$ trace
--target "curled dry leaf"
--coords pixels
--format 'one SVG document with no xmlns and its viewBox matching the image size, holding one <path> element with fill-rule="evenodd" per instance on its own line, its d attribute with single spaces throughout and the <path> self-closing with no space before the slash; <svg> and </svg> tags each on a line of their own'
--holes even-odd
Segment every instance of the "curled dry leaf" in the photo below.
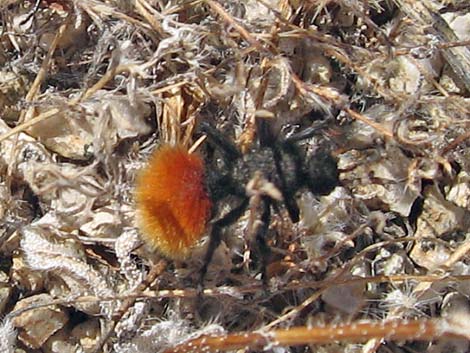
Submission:
<svg viewBox="0 0 470 353">
<path fill-rule="evenodd" d="M 12 322 L 19 331 L 18 339 L 27 346 L 35 349 L 39 348 L 56 332 L 62 328 L 68 323 L 69 318 L 65 310 L 57 306 L 47 306 L 26 311 L 14 318 Z M 46 304 L 53 300 L 49 294 L 39 294 L 21 300 L 16 304 L 14 310 L 19 310 L 34 305 Z"/>
<path fill-rule="evenodd" d="M 440 241 L 440 238 L 451 235 L 458 232 L 467 232 L 469 225 L 469 216 L 468 211 L 445 199 L 439 190 L 434 186 L 430 186 L 425 189 L 424 196 L 423 210 L 417 221 L 417 227 L 415 235 L 418 240 L 410 254 L 412 259 L 421 266 L 431 270 L 435 270 L 447 262 L 453 250 L 446 244 Z"/>
<path fill-rule="evenodd" d="M 81 244 L 71 238 L 66 238 L 62 235 L 53 229 L 43 226 L 32 226 L 23 229 L 23 236 L 21 244 L 27 263 L 33 270 L 40 271 L 46 271 L 51 274 L 54 274 L 58 281 L 48 284 L 51 288 L 55 287 L 58 295 L 73 297 L 92 294 L 97 296 L 106 297 L 112 297 L 114 292 L 108 283 L 104 275 L 85 262 L 85 255 Z M 83 311 L 95 314 L 100 311 L 98 303 L 81 304 L 77 303 L 77 308 Z M 102 307 L 104 311 L 110 312 L 112 305 L 107 304 Z M 60 281 L 64 281 L 65 287 L 64 287 Z"/>
<path fill-rule="evenodd" d="M 409 215 L 414 202 L 419 195 L 419 187 L 411 187 L 408 183 L 408 167 L 412 162 L 397 147 L 389 146 L 387 150 L 373 149 L 360 151 L 358 150 L 351 150 L 341 155 L 339 159 L 339 167 L 347 171 L 341 174 L 342 180 L 354 191 L 355 195 L 373 208 L 379 208 L 384 206 L 393 211 L 405 216 Z M 396 167 L 401 165 L 401 169 Z"/>
<path fill-rule="evenodd" d="M 83 104 L 83 109 L 77 110 L 58 105 L 61 111 L 48 119 L 36 124 L 28 130 L 31 135 L 51 150 L 64 157 L 76 160 L 88 160 L 96 153 L 114 148 L 121 140 L 148 134 L 151 130 L 146 120 L 150 112 L 149 106 L 142 102 L 134 104 L 126 97 L 110 96 L 103 92 L 97 92 L 95 100 Z M 59 98 L 58 103 L 64 98 Z M 51 111 L 51 106 L 46 109 Z"/>
</svg>

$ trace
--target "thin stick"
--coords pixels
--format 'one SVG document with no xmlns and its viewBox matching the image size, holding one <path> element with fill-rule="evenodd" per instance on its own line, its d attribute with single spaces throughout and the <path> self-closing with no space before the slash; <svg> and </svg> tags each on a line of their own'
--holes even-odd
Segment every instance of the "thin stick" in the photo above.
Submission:
<svg viewBox="0 0 470 353">
<path fill-rule="evenodd" d="M 384 338 L 390 340 L 423 340 L 463 338 L 468 339 L 470 335 L 464 326 L 465 322 L 453 322 L 442 319 L 407 320 L 397 320 L 381 322 L 363 322 L 338 325 L 333 325 L 313 327 L 296 327 L 267 331 L 237 333 L 214 336 L 204 336 L 181 344 L 163 352 L 166 353 L 213 352 L 242 349 L 245 350 L 258 350 L 274 346 L 286 346 L 330 343 L 335 341 L 342 342 L 361 342 L 375 338 Z"/>
<path fill-rule="evenodd" d="M 336 91 L 331 89 L 327 87 L 317 87 L 313 85 L 309 85 L 304 82 L 296 75 L 292 73 L 292 79 L 295 86 L 298 91 L 303 95 L 310 91 L 319 96 L 331 104 L 341 109 L 348 114 L 353 118 L 362 122 L 372 127 L 376 130 L 381 133 L 385 136 L 389 138 L 394 139 L 393 132 L 389 130 L 365 116 L 347 107 L 343 107 L 344 103 L 343 99 Z"/>
<path fill-rule="evenodd" d="M 54 108 L 35 117 L 17 126 L 6 133 L 0 136 L 0 142 L 1 142 L 18 133 L 25 131 L 25 130 L 41 121 L 45 120 L 59 113 L 60 109 Z"/>
<path fill-rule="evenodd" d="M 91 351 L 91 353 L 95 353 L 102 352 L 102 348 L 107 341 L 113 333 L 118 323 L 129 309 L 134 305 L 137 299 L 136 297 L 127 299 L 123 302 L 114 321 L 112 321 L 106 329 L 108 330 L 103 335 Z M 167 265 L 167 261 L 163 259 L 154 265 L 143 282 L 136 287 L 135 293 L 141 293 L 145 291 L 165 269 Z"/>
<path fill-rule="evenodd" d="M 163 38 L 168 37 L 164 30 L 161 24 L 161 19 L 163 16 L 158 13 L 155 9 L 150 6 L 146 0 L 138 0 L 134 2 L 137 12 L 141 14 L 158 34 Z"/>
<path fill-rule="evenodd" d="M 56 49 L 58 44 L 65 32 L 69 22 L 69 18 L 67 18 L 63 24 L 59 28 L 59 30 L 53 40 L 46 55 L 36 76 L 34 81 L 31 86 L 25 98 L 25 102 L 31 102 L 36 96 L 39 90 L 41 84 L 44 80 L 46 76 L 48 70 L 49 64 Z M 20 122 L 24 118 L 27 112 L 23 112 L 20 118 Z"/>
<path fill-rule="evenodd" d="M 64 34 L 69 23 L 69 17 L 67 17 L 64 22 L 59 28 L 59 30 L 53 40 L 37 74 L 34 81 L 25 97 L 25 102 L 31 103 L 38 93 L 41 85 L 45 78 L 49 67 L 50 62 L 59 42 Z M 0 142 L 18 133 L 23 131 L 37 123 L 55 115 L 60 111 L 57 109 L 53 109 L 37 116 L 33 118 L 27 119 L 28 115 L 33 115 L 33 108 L 31 107 L 26 110 L 23 110 L 20 115 L 19 120 L 22 123 L 1 136 L 0 137 Z"/>
<path fill-rule="evenodd" d="M 31 305 L 8 313 L 5 317 L 10 319 L 28 311 L 56 305 L 69 306 L 79 303 L 88 303 L 107 302 L 121 300 L 127 300 L 132 298 L 136 300 L 143 299 L 159 300 L 163 298 L 195 298 L 201 294 L 199 290 L 192 288 L 186 288 L 184 289 L 166 289 L 121 295 L 109 297 L 83 296 L 76 297 L 72 299 L 68 297 L 55 299 L 45 303 Z M 460 282 L 470 280 L 470 275 L 458 275 L 454 276 L 440 275 L 391 275 L 389 276 L 382 275 L 370 277 L 354 277 L 327 282 L 330 285 L 343 285 L 361 283 L 399 283 L 407 281 L 414 281 L 423 283 L 428 282 Z M 245 294 L 260 293 L 258 292 L 264 288 L 260 285 L 248 285 L 250 286 L 238 287 L 223 286 L 203 289 L 202 294 L 205 297 L 222 297 L 226 296 L 242 299 Z M 293 283 L 277 290 L 283 292 L 293 290 L 320 288 L 324 286 L 324 281 L 307 281 L 309 282 Z M 269 329 L 284 320 L 274 321 L 263 328 Z"/>
<path fill-rule="evenodd" d="M 265 50 L 261 44 L 242 26 L 229 14 L 225 10 L 220 4 L 212 0 L 206 0 L 205 2 L 210 6 L 212 10 L 218 14 L 222 19 L 231 25 L 248 43 L 259 50 Z"/>
<path fill-rule="evenodd" d="M 85 92 L 82 96 L 72 100 L 71 105 L 76 104 L 87 99 L 91 96 L 96 92 L 101 89 L 118 74 L 131 71 L 131 65 L 118 65 L 120 66 L 110 68 L 96 83 Z"/>
<path fill-rule="evenodd" d="M 356 120 L 358 120 L 372 127 L 379 132 L 383 134 L 383 135 L 392 139 L 394 138 L 393 134 L 394 133 L 389 130 L 385 128 L 381 125 L 377 123 L 365 116 L 349 108 L 344 108 L 343 110 Z"/>
<path fill-rule="evenodd" d="M 454 140 L 442 149 L 439 154 L 442 156 L 446 155 L 448 153 L 455 148 L 460 144 L 470 137 L 470 132 L 467 132 L 459 136 Z"/>
<path fill-rule="evenodd" d="M 204 141 L 206 140 L 207 136 L 203 135 L 190 147 L 188 151 L 190 154 L 195 152 Z"/>
</svg>

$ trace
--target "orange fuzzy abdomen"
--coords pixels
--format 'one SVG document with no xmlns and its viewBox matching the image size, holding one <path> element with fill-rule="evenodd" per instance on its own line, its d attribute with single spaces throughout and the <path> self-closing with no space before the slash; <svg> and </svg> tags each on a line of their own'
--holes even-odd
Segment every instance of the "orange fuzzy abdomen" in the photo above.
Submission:
<svg viewBox="0 0 470 353">
<path fill-rule="evenodd" d="M 154 152 L 149 161 L 148 166 L 139 173 L 136 186 L 137 222 L 144 240 L 164 255 L 170 258 L 183 258 L 187 256 L 191 248 L 201 237 L 204 233 L 211 209 L 211 202 L 206 191 L 204 181 L 204 165 L 202 159 L 197 154 L 189 154 L 185 147 L 177 146 L 163 145 Z"/>
</svg>

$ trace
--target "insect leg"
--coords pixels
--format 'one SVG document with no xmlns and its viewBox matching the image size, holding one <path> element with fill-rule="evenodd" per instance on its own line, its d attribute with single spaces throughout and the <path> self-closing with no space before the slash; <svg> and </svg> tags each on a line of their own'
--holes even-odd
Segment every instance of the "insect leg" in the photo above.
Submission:
<svg viewBox="0 0 470 353">
<path fill-rule="evenodd" d="M 262 276 L 263 284 L 266 285 L 268 280 L 266 271 L 268 262 L 271 252 L 271 250 L 267 243 L 266 239 L 266 235 L 268 231 L 270 223 L 271 217 L 271 200 L 268 196 L 263 196 L 262 202 L 263 212 L 261 216 L 261 223 L 256 232 L 255 238 L 260 255 L 261 263 L 261 272 Z"/>
<path fill-rule="evenodd" d="M 221 218 L 214 222 L 212 228 L 209 240 L 209 244 L 204 258 L 204 263 L 200 271 L 199 284 L 202 289 L 203 285 L 204 279 L 207 273 L 208 267 L 211 261 L 215 251 L 219 245 L 221 241 L 221 232 L 222 228 L 226 227 L 232 224 L 238 220 L 246 209 L 249 202 L 248 198 L 245 198 L 240 205 L 230 211 L 225 215 Z"/>
</svg>

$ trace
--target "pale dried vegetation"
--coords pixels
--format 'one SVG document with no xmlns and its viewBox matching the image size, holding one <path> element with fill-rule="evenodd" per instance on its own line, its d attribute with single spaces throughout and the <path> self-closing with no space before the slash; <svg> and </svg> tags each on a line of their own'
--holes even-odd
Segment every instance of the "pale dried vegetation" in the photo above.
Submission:
<svg viewBox="0 0 470 353">
<path fill-rule="evenodd" d="M 0 0 L 0 260 L 0 352 L 110 352 L 125 353 L 224 351 L 321 352 L 469 352 L 470 240 L 470 172 L 468 119 L 470 108 L 470 6 L 466 0 L 326 0 L 318 1 L 258 0 L 226 1 L 204 0 L 64 0 L 32 1 Z M 168 262 L 142 244 L 134 222 L 133 182 L 150 153 L 161 141 L 195 144 L 198 121 L 208 121 L 233 139 L 243 151 L 257 141 L 255 125 L 261 118 L 268 121 L 272 129 L 285 136 L 314 125 L 318 133 L 301 144 L 309 154 L 321 147 L 332 151 L 340 168 L 340 184 L 329 196 L 317 197 L 305 191 L 298 194 L 302 222 L 293 225 L 282 208 L 273 216 L 267 237 L 271 250 L 268 288 L 263 287 L 247 229 L 251 211 L 227 230 L 210 266 L 202 295 L 198 290 L 197 278 L 205 249 L 203 241 L 186 261 Z"/>
</svg>

